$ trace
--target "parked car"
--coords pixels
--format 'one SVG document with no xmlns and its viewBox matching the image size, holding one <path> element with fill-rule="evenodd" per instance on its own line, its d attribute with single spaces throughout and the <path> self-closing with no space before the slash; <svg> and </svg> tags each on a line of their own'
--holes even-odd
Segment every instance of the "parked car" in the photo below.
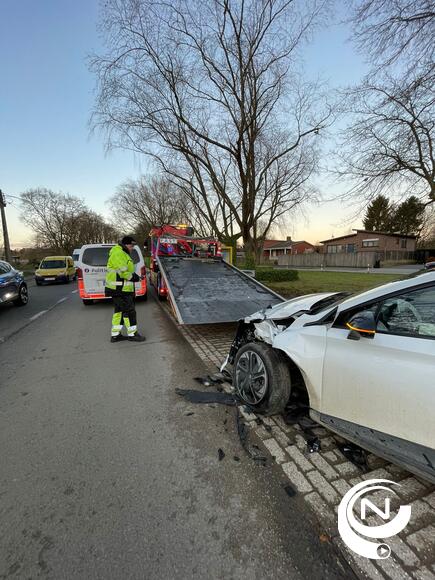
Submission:
<svg viewBox="0 0 435 580">
<path fill-rule="evenodd" d="M 313 420 L 351 441 L 434 482 L 435 474 L 435 271 L 429 271 L 404 280 L 387 284 L 351 297 L 341 293 L 313 294 L 296 298 L 254 314 L 241 321 L 227 359 L 221 370 L 232 371 L 233 384 L 241 399 L 260 413 L 270 414 L 282 412 L 288 403 L 292 389 L 298 390 L 308 405 L 310 415 Z"/>
<path fill-rule="evenodd" d="M 71 281 L 76 279 L 76 270 L 72 258 L 69 256 L 50 256 L 43 259 L 35 272 L 35 281 L 37 285 L 41 285 L 45 282 L 59 282 L 68 283 Z"/>
<path fill-rule="evenodd" d="M 0 304 L 10 303 L 11 302 L 17 306 L 25 306 L 28 302 L 28 288 L 24 278 L 23 273 L 16 270 L 8 263 L 0 260 Z"/>
<path fill-rule="evenodd" d="M 109 253 L 114 244 L 91 244 L 82 246 L 79 257 L 77 269 L 79 294 L 82 299 L 84 305 L 90 305 L 96 300 L 101 300 L 108 299 L 105 295 L 105 282 Z M 136 297 L 143 300 L 147 300 L 147 291 L 146 268 L 143 256 L 139 246 L 135 246 L 132 251 L 131 256 L 135 265 L 135 271 L 142 279 L 135 284 Z"/>
<path fill-rule="evenodd" d="M 429 270 L 431 269 L 435 269 L 435 258 L 429 258 L 427 262 L 425 264 L 425 269 Z"/>
</svg>

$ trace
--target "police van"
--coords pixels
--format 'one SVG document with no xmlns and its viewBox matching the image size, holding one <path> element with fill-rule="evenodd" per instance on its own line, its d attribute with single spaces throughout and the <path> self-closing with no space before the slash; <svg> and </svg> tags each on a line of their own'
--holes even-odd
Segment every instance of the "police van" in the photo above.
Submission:
<svg viewBox="0 0 435 580">
<path fill-rule="evenodd" d="M 78 261 L 77 274 L 79 295 L 85 305 L 90 305 L 95 300 L 108 299 L 105 295 L 105 281 L 107 269 L 107 264 L 110 250 L 116 244 L 88 244 L 81 247 Z M 139 247 L 135 246 L 131 253 L 131 257 L 135 265 L 135 273 L 142 278 L 135 285 L 135 291 L 136 297 L 147 300 L 147 292 L 146 268 L 143 256 Z"/>
</svg>

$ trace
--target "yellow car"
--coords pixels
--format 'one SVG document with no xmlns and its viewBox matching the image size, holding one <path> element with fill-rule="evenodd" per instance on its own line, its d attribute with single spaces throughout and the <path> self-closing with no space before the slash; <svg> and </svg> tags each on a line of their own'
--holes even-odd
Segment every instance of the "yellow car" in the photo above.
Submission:
<svg viewBox="0 0 435 580">
<path fill-rule="evenodd" d="M 35 281 L 38 286 L 46 282 L 59 282 L 68 283 L 72 280 L 76 280 L 76 270 L 72 258 L 69 256 L 50 256 L 43 259 L 35 272 Z"/>
</svg>

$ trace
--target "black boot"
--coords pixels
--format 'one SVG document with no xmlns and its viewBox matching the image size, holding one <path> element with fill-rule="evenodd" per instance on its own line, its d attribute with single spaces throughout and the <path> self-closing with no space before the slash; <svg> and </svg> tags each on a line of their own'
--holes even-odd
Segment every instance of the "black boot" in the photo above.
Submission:
<svg viewBox="0 0 435 580">
<path fill-rule="evenodd" d="M 122 341 L 126 339 L 127 338 L 122 335 L 123 334 L 119 334 L 119 335 L 111 337 L 111 343 L 114 343 Z"/>
<path fill-rule="evenodd" d="M 138 333 L 136 333 L 132 336 L 128 336 L 128 340 L 130 341 L 137 342 L 143 342 L 147 339 L 146 338 Z"/>
</svg>

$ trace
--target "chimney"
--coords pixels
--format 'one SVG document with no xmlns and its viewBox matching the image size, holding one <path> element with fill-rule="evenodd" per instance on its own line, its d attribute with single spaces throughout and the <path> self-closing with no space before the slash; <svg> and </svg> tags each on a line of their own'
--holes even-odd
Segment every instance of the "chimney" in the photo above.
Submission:
<svg viewBox="0 0 435 580">
<path fill-rule="evenodd" d="M 292 241 L 291 238 L 291 236 L 287 236 L 286 240 L 287 242 Z"/>
</svg>

